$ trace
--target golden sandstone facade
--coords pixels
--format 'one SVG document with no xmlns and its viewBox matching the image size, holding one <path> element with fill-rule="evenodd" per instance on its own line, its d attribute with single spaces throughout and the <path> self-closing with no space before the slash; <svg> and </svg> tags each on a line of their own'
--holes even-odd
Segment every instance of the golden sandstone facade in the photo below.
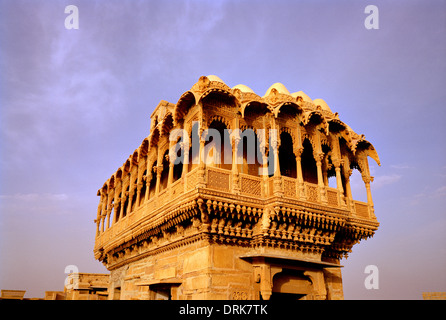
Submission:
<svg viewBox="0 0 446 320">
<path fill-rule="evenodd" d="M 369 156 L 379 164 L 379 158 L 373 146 L 339 119 L 321 99 L 312 100 L 302 92 L 291 93 L 280 83 L 273 84 L 262 98 L 244 84 L 230 88 L 216 76 L 202 77 L 173 104 L 162 100 L 152 114 L 150 133 L 121 167 L 107 180 L 99 191 L 100 201 L 97 213 L 94 255 L 111 271 L 107 299 L 343 299 L 340 259 L 350 252 L 354 244 L 373 235 L 379 224 L 375 216 L 370 187 Z M 365 203 L 353 200 L 349 181 L 353 170 L 360 170 L 369 200 Z M 332 176 L 336 181 L 336 188 L 329 187 L 328 180 Z"/>
</svg>

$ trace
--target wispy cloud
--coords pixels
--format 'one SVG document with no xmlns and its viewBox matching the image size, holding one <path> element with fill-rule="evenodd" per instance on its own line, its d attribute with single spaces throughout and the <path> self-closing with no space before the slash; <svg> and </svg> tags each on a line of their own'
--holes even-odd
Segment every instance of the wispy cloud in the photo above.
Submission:
<svg viewBox="0 0 446 320">
<path fill-rule="evenodd" d="M 435 197 L 446 197 L 446 186 L 443 186 L 438 188 L 433 192 L 432 196 Z"/>
<path fill-rule="evenodd" d="M 389 174 L 391 175 L 387 175 L 377 176 L 375 177 L 373 183 L 373 187 L 374 189 L 378 189 L 384 186 L 393 184 L 401 180 L 402 176 L 403 175 L 393 174 Z"/>
<path fill-rule="evenodd" d="M 46 215 L 44 216 L 53 215 L 66 215 L 72 210 L 73 206 L 68 195 L 64 193 L 16 193 L 14 194 L 4 194 L 0 195 L 0 211 L 2 216 L 5 220 L 10 219 L 28 219 L 30 215 Z"/>
<path fill-rule="evenodd" d="M 424 201 L 439 200 L 446 199 L 446 185 L 438 187 L 435 189 L 427 188 L 422 192 L 420 192 L 412 196 L 408 201 L 410 205 L 419 205 L 424 203 Z"/>
<path fill-rule="evenodd" d="M 411 169 L 415 167 L 405 164 L 393 164 L 395 165 L 390 165 L 390 168 L 401 170 L 407 169 Z"/>
<path fill-rule="evenodd" d="M 6 194 L 0 195 L 0 199 L 2 200 L 17 201 L 42 201 L 40 200 L 49 201 L 63 201 L 68 199 L 68 195 L 67 195 L 63 193 L 58 194 L 44 193 L 41 194 L 37 193 L 28 193 L 24 194 L 20 193 L 15 193 L 17 194 L 5 195 Z"/>
<path fill-rule="evenodd" d="M 360 173 L 354 169 L 352 176 L 350 178 L 350 183 L 353 196 L 355 200 L 363 201 L 367 201 L 366 190 L 365 186 Z M 397 174 L 393 173 L 391 174 L 374 176 L 374 180 L 371 185 L 372 191 L 385 187 L 398 183 L 402 178 L 404 176 Z"/>
</svg>

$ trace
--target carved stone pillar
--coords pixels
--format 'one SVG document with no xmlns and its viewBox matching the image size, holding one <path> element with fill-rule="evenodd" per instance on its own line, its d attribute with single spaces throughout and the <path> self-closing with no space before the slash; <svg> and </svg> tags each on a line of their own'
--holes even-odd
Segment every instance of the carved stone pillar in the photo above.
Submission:
<svg viewBox="0 0 446 320">
<path fill-rule="evenodd" d="M 110 221 L 111 209 L 111 203 L 109 203 L 107 207 L 106 218 L 106 229 L 109 229 L 110 225 Z"/>
<path fill-rule="evenodd" d="M 107 228 L 111 227 L 113 225 L 114 219 L 115 205 L 114 207 L 115 201 L 116 192 L 114 186 L 111 190 L 109 190 L 108 198 L 108 202 L 107 209 L 108 207 L 107 218 Z M 112 215 L 113 213 L 113 217 Z"/>
<path fill-rule="evenodd" d="M 149 200 L 150 186 L 151 181 L 152 177 L 152 169 L 151 167 L 149 171 L 149 169 L 147 170 L 147 174 L 145 178 L 146 182 L 146 186 L 145 201 L 146 203 Z"/>
<path fill-rule="evenodd" d="M 170 186 L 173 182 L 174 170 L 174 166 L 177 156 L 175 149 L 176 142 L 174 141 L 170 141 L 169 146 L 169 150 L 168 157 L 169 163 L 168 182 L 168 186 Z"/>
<path fill-rule="evenodd" d="M 99 191 L 100 199 L 98 206 L 97 213 L 97 217 L 94 222 L 95 222 L 97 226 L 96 233 L 97 237 L 100 233 L 100 230 L 101 216 L 103 204 L 103 199 L 102 192 Z"/>
<path fill-rule="evenodd" d="M 169 164 L 168 181 L 168 188 L 173 182 L 174 166 L 174 161 L 169 160 Z M 169 159 L 171 159 L 170 156 Z"/>
<path fill-rule="evenodd" d="M 105 230 L 105 220 L 107 213 L 107 209 L 108 195 L 106 194 L 104 194 L 104 198 L 102 202 L 102 212 L 101 216 L 102 226 L 102 232 L 106 231 Z"/>
<path fill-rule="evenodd" d="M 133 195 L 135 191 L 134 189 L 133 176 L 130 170 L 129 175 L 129 188 L 128 199 L 128 203 L 126 215 L 130 214 L 132 206 L 132 203 Z"/>
<path fill-rule="evenodd" d="M 262 176 L 263 180 L 262 196 L 265 196 L 269 194 L 268 187 L 268 177 L 269 179 L 268 170 L 268 159 L 266 151 L 268 149 L 268 145 L 264 129 L 260 129 L 258 134 L 259 146 L 259 151 L 262 157 L 262 164 L 261 168 L 257 169 L 259 170 L 258 174 Z"/>
<path fill-rule="evenodd" d="M 197 188 L 202 188 L 206 186 L 205 175 L 205 168 L 206 168 L 205 164 L 204 153 L 205 141 L 202 137 L 203 130 L 201 127 L 199 131 L 200 133 L 200 141 L 199 160 L 199 165 L 197 174 L 198 178 Z"/>
<path fill-rule="evenodd" d="M 279 147 L 280 143 L 276 133 L 272 135 L 271 136 L 271 146 L 273 150 L 274 158 L 274 176 L 276 177 L 280 177 L 281 175 L 280 171 L 279 154 Z"/>
<path fill-rule="evenodd" d="M 127 196 L 128 202 L 128 203 L 126 215 L 130 214 L 132 211 L 132 201 L 135 190 L 132 188 L 130 188 L 130 191 L 128 193 L 128 198 Z"/>
<path fill-rule="evenodd" d="M 363 175 L 362 178 L 365 184 L 367 195 L 367 201 L 370 209 L 369 214 L 370 212 L 369 218 L 372 216 L 374 216 L 374 206 L 372 198 L 371 190 L 370 186 L 370 182 L 372 182 L 374 178 L 368 175 Z"/>
<path fill-rule="evenodd" d="M 327 200 L 325 186 L 323 178 L 322 167 L 322 162 L 324 155 L 321 151 L 320 153 L 313 154 L 316 161 L 317 172 L 318 184 L 320 192 L 321 198 L 321 202 L 323 203 L 327 203 Z"/>
<path fill-rule="evenodd" d="M 121 194 L 121 207 L 119 215 L 119 220 L 123 218 L 126 213 L 124 210 L 125 202 L 128 197 L 128 192 L 126 191 L 122 191 Z"/>
<path fill-rule="evenodd" d="M 142 180 L 142 176 L 141 179 L 137 184 L 136 192 L 137 192 L 136 202 L 135 207 L 139 205 L 140 201 L 140 196 L 143 184 Z"/>
<path fill-rule="evenodd" d="M 282 180 L 280 171 L 279 154 L 279 149 L 280 143 L 277 131 L 275 128 L 272 135 L 271 133 L 271 146 L 273 150 L 274 158 L 274 195 L 279 196 L 283 196 Z"/>
<path fill-rule="evenodd" d="M 102 230 L 100 231 L 105 232 L 105 227 L 106 223 L 105 222 L 106 218 L 106 214 L 102 214 L 101 216 Z"/>
<path fill-rule="evenodd" d="M 335 167 L 336 179 L 337 185 L 337 189 L 343 194 L 344 192 L 342 184 L 341 170 L 341 166 L 342 162 L 343 161 L 335 159 L 337 160 L 333 160 L 333 163 Z"/>
<path fill-rule="evenodd" d="M 232 192 L 236 194 L 240 194 L 241 190 L 240 191 L 239 176 L 239 171 L 238 169 L 239 165 L 237 156 L 238 152 L 238 147 L 240 140 L 241 140 L 240 135 L 238 130 L 235 130 L 232 134 L 231 138 L 232 148 Z"/>
<path fill-rule="evenodd" d="M 322 170 L 324 186 L 327 187 L 325 188 L 329 187 L 328 176 L 328 171 L 331 167 L 331 164 L 328 163 L 328 158 L 325 154 L 322 160 Z"/>
<path fill-rule="evenodd" d="M 188 172 L 189 158 L 189 143 L 186 143 L 182 142 L 181 145 L 181 149 L 182 147 L 184 157 L 183 158 L 183 162 L 182 177 L 185 177 Z M 190 139 L 187 137 L 185 137 L 185 139 Z"/>
<path fill-rule="evenodd" d="M 298 185 L 298 197 L 302 199 L 305 199 L 305 192 L 303 176 L 302 169 L 301 161 L 301 157 L 303 150 L 302 146 L 301 148 L 296 149 L 295 155 L 296 159 L 296 170 Z"/>
<path fill-rule="evenodd" d="M 120 202 L 119 204 L 120 199 L 116 199 L 118 200 L 115 200 L 114 205 L 114 214 L 112 218 L 112 225 L 114 225 L 118 220 L 116 218 L 117 215 L 119 215 L 119 211 L 118 213 L 117 211 L 120 206 Z"/>
<path fill-rule="evenodd" d="M 335 169 L 336 176 L 337 188 L 340 195 L 341 206 L 345 206 L 345 202 L 344 191 L 342 183 L 341 169 L 341 165 L 343 165 L 343 161 L 338 159 L 334 159 L 333 162 Z"/>
<path fill-rule="evenodd" d="M 94 223 L 96 223 L 96 237 L 100 235 L 100 218 L 98 218 L 94 220 Z"/>
<path fill-rule="evenodd" d="M 146 175 L 146 185 L 147 191 L 145 195 L 145 201 L 146 203 L 149 199 L 150 184 L 152 177 L 152 168 L 153 164 L 150 160 L 149 162 L 149 154 L 147 154 L 146 166 L 146 170 L 147 174 Z"/>
<path fill-rule="evenodd" d="M 350 177 L 352 173 L 352 169 L 347 169 L 349 170 L 345 170 L 344 175 L 345 182 L 345 186 L 346 198 L 347 196 L 346 202 L 349 204 L 350 208 L 354 208 L 353 199 L 351 189 L 350 181 Z"/>
<path fill-rule="evenodd" d="M 161 165 L 157 165 L 155 169 L 156 169 L 156 182 L 155 195 L 158 195 L 160 191 L 161 177 L 163 169 L 163 166 Z"/>
<path fill-rule="evenodd" d="M 183 163 L 182 174 L 182 178 L 184 178 L 188 172 L 189 162 L 189 157 L 191 141 L 191 138 L 188 133 L 190 128 L 189 125 L 186 124 L 182 132 L 182 139 L 180 143 L 180 147 L 183 155 Z"/>
<path fill-rule="evenodd" d="M 268 158 L 265 152 L 262 155 L 262 159 L 263 179 L 263 183 L 264 187 L 263 188 L 264 192 L 264 196 L 271 194 L 272 190 L 270 191 L 269 192 L 268 177 L 269 179 L 268 170 Z"/>
</svg>

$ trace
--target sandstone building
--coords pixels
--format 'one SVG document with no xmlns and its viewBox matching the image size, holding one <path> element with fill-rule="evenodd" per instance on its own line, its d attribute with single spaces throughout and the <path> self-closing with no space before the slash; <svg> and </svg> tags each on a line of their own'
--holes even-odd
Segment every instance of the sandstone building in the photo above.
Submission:
<svg viewBox="0 0 446 320">
<path fill-rule="evenodd" d="M 64 296 L 63 300 L 107 300 L 108 296 L 109 276 L 108 274 L 84 273 L 75 272 L 68 275 L 63 294 Z"/>
<path fill-rule="evenodd" d="M 26 290 L 14 290 L 2 289 L 1 291 L 0 300 L 23 300 L 26 292 Z"/>
<path fill-rule="evenodd" d="M 375 216 L 370 187 L 373 180 L 369 172 L 368 157 L 380 162 L 373 145 L 339 119 L 322 99 L 312 100 L 301 91 L 292 94 L 280 83 L 273 84 L 262 97 L 243 84 L 231 88 L 216 76 L 203 76 L 174 104 L 162 100 L 152 113 L 150 132 L 140 145 L 98 191 L 100 201 L 97 212 L 94 255 L 111 271 L 107 299 L 343 299 L 340 259 L 348 254 L 356 243 L 373 235 L 379 224 Z M 360 170 L 367 194 L 367 203 L 353 200 L 350 185 L 351 170 Z M 334 177 L 337 188 L 329 187 L 328 179 Z"/>
</svg>

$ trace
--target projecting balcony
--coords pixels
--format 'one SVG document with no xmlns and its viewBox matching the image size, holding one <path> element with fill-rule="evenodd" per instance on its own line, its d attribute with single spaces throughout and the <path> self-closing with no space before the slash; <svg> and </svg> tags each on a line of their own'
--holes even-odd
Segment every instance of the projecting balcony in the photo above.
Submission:
<svg viewBox="0 0 446 320">
<path fill-rule="evenodd" d="M 240 173 L 235 174 L 230 170 L 213 167 L 208 167 L 204 169 L 195 168 L 157 193 L 150 194 L 149 199 L 141 201 L 139 206 L 134 206 L 124 217 L 114 218 L 113 212 L 108 212 L 108 220 L 104 219 L 103 225 L 99 229 L 96 236 L 95 248 L 100 248 L 116 241 L 129 241 L 142 228 L 156 221 L 163 221 L 172 209 L 184 203 L 188 199 L 192 199 L 197 192 L 212 194 L 221 198 L 226 197 L 237 203 L 237 197 L 246 202 L 256 202 L 264 200 L 279 199 L 295 201 L 301 204 L 316 207 L 321 210 L 330 210 L 331 208 L 344 211 L 346 215 L 358 219 L 376 222 L 372 206 L 367 203 L 354 200 L 347 197 L 337 189 L 307 182 L 299 183 L 297 179 L 284 176 L 260 177 Z"/>
</svg>

